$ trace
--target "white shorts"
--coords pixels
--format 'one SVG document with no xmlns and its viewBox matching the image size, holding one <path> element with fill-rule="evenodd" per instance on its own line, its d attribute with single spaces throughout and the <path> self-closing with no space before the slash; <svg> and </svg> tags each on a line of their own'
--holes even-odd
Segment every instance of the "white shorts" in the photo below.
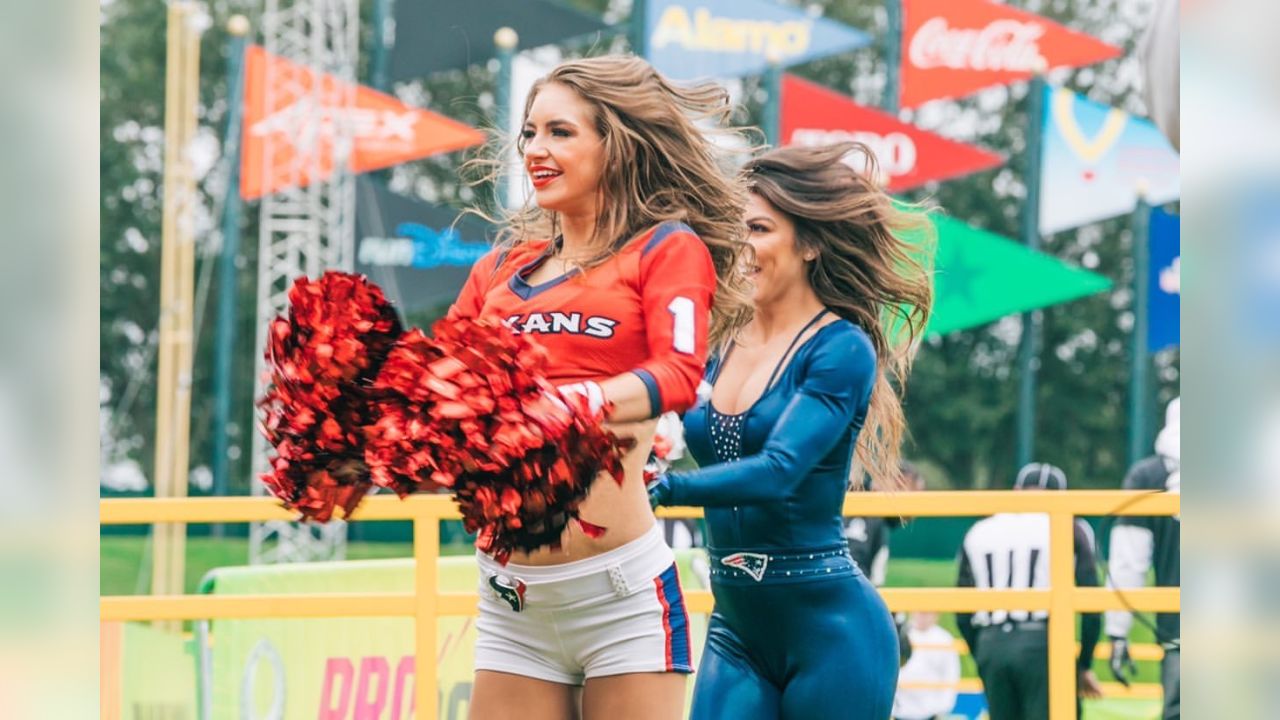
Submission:
<svg viewBox="0 0 1280 720">
<path fill-rule="evenodd" d="M 569 685 L 582 685 L 588 678 L 642 672 L 693 673 L 689 624 L 672 550 L 665 543 L 657 524 L 646 534 L 614 550 L 586 559 L 553 566 L 500 565 L 487 555 L 477 553 L 480 573 L 479 610 L 475 656 L 476 669 L 498 671 Z"/>
</svg>

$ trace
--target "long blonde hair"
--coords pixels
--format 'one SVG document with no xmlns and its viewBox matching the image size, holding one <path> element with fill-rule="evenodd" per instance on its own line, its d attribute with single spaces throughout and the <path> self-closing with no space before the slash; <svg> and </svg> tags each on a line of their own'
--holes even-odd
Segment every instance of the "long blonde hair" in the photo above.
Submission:
<svg viewBox="0 0 1280 720">
<path fill-rule="evenodd" d="M 678 220 L 688 224 L 709 248 L 718 279 L 710 326 L 710 342 L 713 346 L 750 316 L 750 302 L 739 261 L 747 247 L 742 219 L 745 206 L 745 185 L 729 169 L 732 157 L 709 139 L 712 134 L 737 134 L 741 130 L 727 125 L 733 110 L 726 89 L 712 82 L 684 86 L 671 83 L 643 60 L 628 56 L 606 56 L 565 61 L 533 85 L 522 113 L 525 120 L 540 89 L 554 82 L 574 90 L 591 106 L 605 156 L 600 187 L 602 200 L 593 238 L 601 252 L 581 265 L 588 267 L 605 261 L 633 236 L 663 221 Z M 498 243 L 510 246 L 536 239 L 554 238 L 558 233 L 558 215 L 527 200 L 523 207 L 488 219 L 499 225 Z M 501 181 L 512 140 L 504 137 L 490 142 L 483 157 L 468 163 L 489 170 L 478 182 Z M 521 152 L 524 144 L 518 139 L 513 145 Z"/>
<path fill-rule="evenodd" d="M 838 315 L 862 328 L 869 336 L 877 354 L 877 375 L 866 420 L 856 446 L 856 459 L 879 489 L 902 489 L 904 484 L 898 458 L 905 425 L 899 392 L 903 392 L 918 342 L 928 321 L 933 299 L 928 246 L 931 241 L 931 226 L 924 208 L 902 209 L 870 178 L 880 177 L 872 151 L 860 144 L 848 142 L 821 147 L 788 147 L 768 151 L 748 162 L 743 171 L 751 191 L 794 220 L 797 249 L 816 251 L 816 259 L 810 264 L 808 280 L 821 301 Z M 866 156 L 866 167 L 861 173 L 842 160 L 854 153 Z"/>
</svg>

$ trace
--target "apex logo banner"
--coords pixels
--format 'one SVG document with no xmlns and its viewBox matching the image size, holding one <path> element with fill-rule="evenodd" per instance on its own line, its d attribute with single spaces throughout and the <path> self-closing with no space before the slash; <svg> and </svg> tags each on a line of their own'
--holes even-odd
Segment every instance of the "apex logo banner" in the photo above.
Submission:
<svg viewBox="0 0 1280 720">
<path fill-rule="evenodd" d="M 872 40 L 866 34 L 837 22 L 764 0 L 649 0 L 647 4 L 646 27 L 648 35 L 646 42 L 648 58 L 659 71 L 674 79 L 725 77 L 759 74 L 766 68 L 771 55 L 785 66 L 867 45 Z"/>
<path fill-rule="evenodd" d="M 1071 30 L 1040 16 L 987 0 L 903 0 L 902 87 L 901 106 L 913 107 L 934 99 L 963 96 L 988 87 L 1010 83 L 1029 78 L 1039 69 L 1083 66 L 1120 56 L 1122 50 L 1085 34 Z"/>
<path fill-rule="evenodd" d="M 271 55 L 259 46 L 250 46 L 246 55 L 245 115 L 241 158 L 242 196 L 248 200 L 289 187 L 303 186 L 331 176 L 335 160 L 335 130 L 339 123 L 347 123 L 354 140 L 346 157 L 351 172 L 362 173 L 434 154 L 461 149 L 484 142 L 484 133 L 464 124 L 426 110 L 409 107 L 393 97 L 359 85 L 355 85 Z M 275 83 L 268 108 L 268 72 L 284 80 Z M 272 155 L 269 166 L 264 151 L 268 136 L 272 139 Z"/>
<path fill-rule="evenodd" d="M 858 105 L 849 98 L 825 87 L 789 74 L 783 77 L 780 130 L 783 144 L 820 145 L 849 140 L 860 142 L 868 146 L 877 159 L 883 181 L 891 192 L 905 191 L 931 181 L 954 178 L 1000 165 L 1004 161 L 1000 155 L 969 145 L 953 141 L 902 122 L 887 113 Z"/>
</svg>

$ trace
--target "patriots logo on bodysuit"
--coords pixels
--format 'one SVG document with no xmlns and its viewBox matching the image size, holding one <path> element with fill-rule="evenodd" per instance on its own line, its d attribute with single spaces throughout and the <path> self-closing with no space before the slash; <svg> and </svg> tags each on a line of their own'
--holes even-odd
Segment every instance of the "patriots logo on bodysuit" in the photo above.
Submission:
<svg viewBox="0 0 1280 720">
<path fill-rule="evenodd" d="M 489 576 L 488 583 L 497 596 L 508 603 L 515 612 L 521 612 L 524 606 L 524 596 L 527 586 L 522 580 L 495 574 Z"/>
<path fill-rule="evenodd" d="M 761 581 L 768 563 L 768 555 L 748 552 L 739 552 L 721 558 L 721 564 L 745 572 L 757 582 Z"/>
</svg>

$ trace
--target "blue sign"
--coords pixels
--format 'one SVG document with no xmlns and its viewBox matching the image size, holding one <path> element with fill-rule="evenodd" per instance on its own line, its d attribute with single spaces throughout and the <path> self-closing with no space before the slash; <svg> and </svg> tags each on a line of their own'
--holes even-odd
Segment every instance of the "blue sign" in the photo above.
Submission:
<svg viewBox="0 0 1280 720">
<path fill-rule="evenodd" d="M 469 267 L 492 248 L 483 242 L 464 242 L 456 229 L 448 227 L 439 230 L 414 222 L 399 223 L 396 229 L 396 236 L 411 240 L 414 250 L 410 266 L 418 268 L 430 268 L 445 265 Z"/>
<path fill-rule="evenodd" d="M 1180 343 L 1180 217 L 1155 208 L 1151 212 L 1149 230 L 1149 246 L 1150 252 L 1148 350 L 1153 353 Z"/>
<path fill-rule="evenodd" d="M 678 80 L 733 77 L 763 73 L 772 57 L 783 67 L 861 47 L 871 43 L 870 36 L 840 23 L 763 0 L 648 0 L 646 21 L 646 53 L 651 63 L 666 76 Z"/>
<path fill-rule="evenodd" d="M 392 302 L 403 311 L 436 308 L 446 305 L 457 295 L 469 272 L 470 266 L 491 248 L 488 226 L 471 216 L 459 216 L 458 211 L 394 193 L 368 175 L 356 177 L 356 244 L 355 270 L 367 275 L 382 288 Z"/>
</svg>

